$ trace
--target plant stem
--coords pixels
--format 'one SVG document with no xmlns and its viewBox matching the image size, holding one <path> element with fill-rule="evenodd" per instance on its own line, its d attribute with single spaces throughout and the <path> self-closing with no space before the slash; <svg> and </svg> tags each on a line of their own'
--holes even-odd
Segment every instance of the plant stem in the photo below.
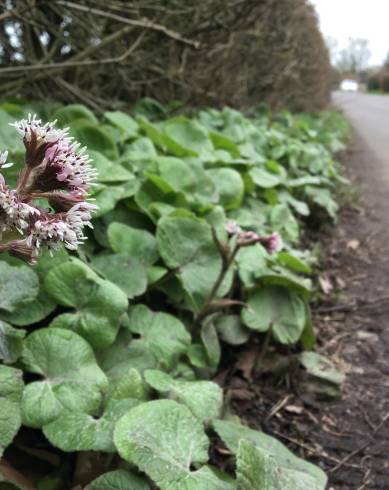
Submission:
<svg viewBox="0 0 389 490">
<path fill-rule="evenodd" d="M 227 259 L 222 258 L 222 266 L 219 274 L 206 300 L 204 305 L 198 314 L 193 323 L 191 327 L 192 332 L 196 330 L 199 326 L 204 318 L 208 315 L 212 303 L 215 298 L 222 283 L 240 248 L 240 245 L 237 243 L 230 254 Z"/>
<path fill-rule="evenodd" d="M 17 184 L 16 191 L 19 194 L 23 194 L 27 183 L 31 172 L 31 168 L 26 166 L 22 171 L 21 173 Z"/>
</svg>

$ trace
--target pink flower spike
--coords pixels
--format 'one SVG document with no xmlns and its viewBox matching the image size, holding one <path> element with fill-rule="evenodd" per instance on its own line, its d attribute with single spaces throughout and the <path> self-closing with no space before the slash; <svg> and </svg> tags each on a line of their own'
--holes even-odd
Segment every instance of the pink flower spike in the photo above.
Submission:
<svg viewBox="0 0 389 490">
<path fill-rule="evenodd" d="M 235 235 L 239 234 L 243 231 L 242 230 L 237 224 L 235 221 L 229 220 L 231 221 L 227 221 L 225 228 L 228 234 L 232 236 Z"/>
<path fill-rule="evenodd" d="M 273 232 L 269 237 L 263 237 L 260 241 L 262 244 L 270 254 L 274 254 L 279 252 L 282 250 L 283 246 L 283 242 L 281 237 L 277 232 Z"/>
</svg>

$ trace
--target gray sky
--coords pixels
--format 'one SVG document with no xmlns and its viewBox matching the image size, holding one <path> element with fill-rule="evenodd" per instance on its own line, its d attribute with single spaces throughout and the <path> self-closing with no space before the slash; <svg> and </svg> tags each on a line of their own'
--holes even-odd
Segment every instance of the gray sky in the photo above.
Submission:
<svg viewBox="0 0 389 490">
<path fill-rule="evenodd" d="M 321 28 L 325 37 L 331 37 L 337 39 L 341 48 L 346 44 L 349 37 L 361 37 L 369 40 L 372 54 L 370 61 L 370 65 L 376 65 L 381 63 L 385 59 L 389 49 L 389 0 L 310 0 L 318 12 L 320 20 Z"/>
</svg>

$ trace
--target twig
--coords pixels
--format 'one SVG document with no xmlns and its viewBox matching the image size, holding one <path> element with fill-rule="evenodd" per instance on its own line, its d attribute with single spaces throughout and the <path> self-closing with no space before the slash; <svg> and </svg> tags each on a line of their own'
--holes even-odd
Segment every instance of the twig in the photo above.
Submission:
<svg viewBox="0 0 389 490">
<path fill-rule="evenodd" d="M 76 4 L 75 3 L 63 0 L 57 0 L 55 3 L 63 6 L 90 13 L 115 20 L 130 25 L 149 29 L 164 33 L 166 36 L 189 45 L 197 49 L 200 47 L 200 43 L 186 38 L 180 34 L 162 25 L 157 24 L 146 18 L 139 20 L 131 19 L 107 12 L 94 8 Z"/>
<path fill-rule="evenodd" d="M 389 302 L 389 295 L 372 301 L 359 301 L 355 303 L 347 305 L 348 304 L 340 304 L 328 307 L 320 307 L 313 311 L 319 313 L 330 313 L 342 311 L 353 311 L 361 309 L 366 309 L 375 308 L 382 305 L 382 303 Z"/>
<path fill-rule="evenodd" d="M 340 461 L 333 457 L 326 455 L 321 452 L 314 449 L 302 443 L 295 439 L 290 437 L 283 434 L 278 431 L 273 430 L 272 432 L 277 436 L 300 447 L 304 449 L 310 453 L 323 459 L 325 459 L 329 461 L 339 463 Z M 347 464 L 346 466 L 354 468 L 361 468 L 357 465 L 351 464 Z"/>
<path fill-rule="evenodd" d="M 272 417 L 276 415 L 289 401 L 290 399 L 293 395 L 290 394 L 284 397 L 284 398 L 274 405 L 270 412 L 265 419 L 265 422 L 269 421 Z"/>
<path fill-rule="evenodd" d="M 389 412 L 388 412 L 381 421 L 380 423 L 371 434 L 368 441 L 367 441 L 361 446 L 350 453 L 345 457 L 335 466 L 328 471 L 331 473 L 333 473 L 340 469 L 342 466 L 359 453 L 361 452 L 369 446 L 373 441 L 374 436 L 376 435 L 378 431 L 385 423 L 389 418 Z"/>
<path fill-rule="evenodd" d="M 371 473 L 371 469 L 368 469 L 365 474 L 363 480 L 365 481 L 362 484 L 357 490 L 363 490 L 367 488 L 367 484 L 368 486 L 370 484 L 370 480 L 369 477 Z"/>
</svg>

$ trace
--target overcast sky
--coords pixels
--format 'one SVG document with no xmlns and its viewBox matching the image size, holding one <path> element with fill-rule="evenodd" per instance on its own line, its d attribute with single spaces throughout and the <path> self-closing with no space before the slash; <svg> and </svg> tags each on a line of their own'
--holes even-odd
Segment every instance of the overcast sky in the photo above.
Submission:
<svg viewBox="0 0 389 490">
<path fill-rule="evenodd" d="M 389 49 L 389 0 L 310 0 L 317 10 L 320 18 L 321 28 L 325 37 L 331 37 L 337 39 L 341 47 L 345 45 L 349 37 L 356 37 L 365 38 L 370 41 L 370 48 L 372 55 L 370 61 L 370 65 L 376 65 L 381 63 L 385 59 Z"/>
</svg>

